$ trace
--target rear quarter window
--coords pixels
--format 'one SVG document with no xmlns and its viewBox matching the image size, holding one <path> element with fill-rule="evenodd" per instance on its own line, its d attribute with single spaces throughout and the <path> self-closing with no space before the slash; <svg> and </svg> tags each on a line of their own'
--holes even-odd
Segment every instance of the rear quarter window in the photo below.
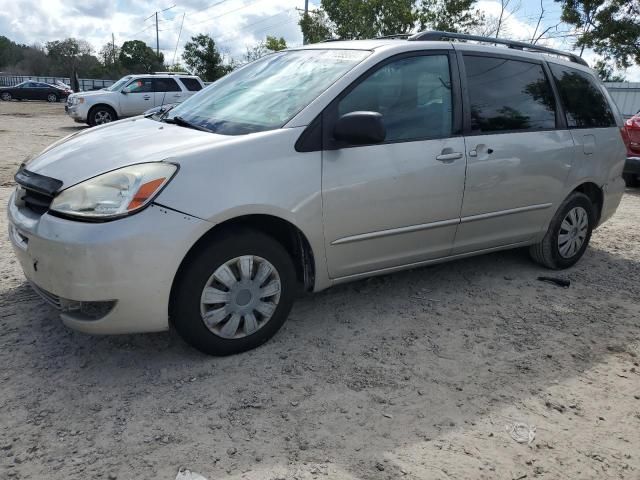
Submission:
<svg viewBox="0 0 640 480">
<path fill-rule="evenodd" d="M 471 109 L 471 126 L 473 133 L 488 133 L 510 131 L 530 131 L 554 129 L 556 127 L 555 100 L 551 86 L 541 64 L 496 57 L 465 55 L 464 59 Z"/>
<path fill-rule="evenodd" d="M 180 80 L 189 91 L 198 91 L 202 89 L 202 86 L 198 80 L 193 78 L 186 78 L 180 77 Z"/>
<path fill-rule="evenodd" d="M 569 67 L 553 64 L 549 65 L 558 88 L 565 111 L 569 128 L 594 128 L 616 126 L 615 117 L 599 85 L 593 76 L 585 72 Z"/>
</svg>

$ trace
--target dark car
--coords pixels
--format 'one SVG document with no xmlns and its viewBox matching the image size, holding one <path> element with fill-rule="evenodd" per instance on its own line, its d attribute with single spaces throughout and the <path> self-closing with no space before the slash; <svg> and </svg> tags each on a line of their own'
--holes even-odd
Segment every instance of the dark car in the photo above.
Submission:
<svg viewBox="0 0 640 480">
<path fill-rule="evenodd" d="M 72 92 L 71 90 L 41 82 L 30 81 L 26 81 L 11 87 L 0 87 L 0 98 L 4 101 L 9 101 L 13 99 L 24 100 L 46 100 L 50 102 L 57 102 L 68 97 Z"/>
<path fill-rule="evenodd" d="M 623 176 L 628 187 L 640 187 L 640 112 L 626 121 L 624 129 L 625 135 L 625 141 L 627 148 L 627 157 L 623 173 Z"/>
</svg>

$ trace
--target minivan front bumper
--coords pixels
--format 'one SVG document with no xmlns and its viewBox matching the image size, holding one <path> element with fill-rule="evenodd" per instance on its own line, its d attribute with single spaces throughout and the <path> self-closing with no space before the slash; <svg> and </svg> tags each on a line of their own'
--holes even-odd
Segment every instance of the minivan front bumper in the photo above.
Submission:
<svg viewBox="0 0 640 480">
<path fill-rule="evenodd" d="M 96 334 L 108 334 L 162 331 L 168 328 L 169 299 L 173 280 L 181 262 L 190 248 L 213 225 L 206 221 L 153 204 L 135 215 L 110 222 L 88 223 L 60 218 L 46 213 L 41 216 L 15 204 L 13 194 L 8 205 L 9 234 L 15 253 L 28 280 L 42 297 L 61 311 L 60 315 L 65 325 L 84 332 Z"/>
</svg>

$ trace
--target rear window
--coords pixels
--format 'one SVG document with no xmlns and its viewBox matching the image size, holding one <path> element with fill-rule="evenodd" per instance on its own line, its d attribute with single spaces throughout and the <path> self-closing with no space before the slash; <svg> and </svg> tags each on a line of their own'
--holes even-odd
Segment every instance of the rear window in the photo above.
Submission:
<svg viewBox="0 0 640 480">
<path fill-rule="evenodd" d="M 202 89 L 202 86 L 199 81 L 193 78 L 186 78 L 180 77 L 180 79 L 186 88 L 190 91 L 198 91 Z"/>
<path fill-rule="evenodd" d="M 549 129 L 554 129 L 556 124 L 555 101 L 552 89 L 541 65 L 536 63 L 499 58 L 465 55 L 464 59 L 471 107 L 471 125 L 473 133 L 483 133 L 505 131 L 531 131 Z"/>
<path fill-rule="evenodd" d="M 180 87 L 174 79 L 168 78 L 155 78 L 155 92 L 170 92 L 181 91 Z"/>
<path fill-rule="evenodd" d="M 588 73 L 569 67 L 553 64 L 549 64 L 560 93 L 561 100 L 564 106 L 567 118 L 568 128 L 591 128 L 615 126 L 615 119 L 612 111 L 603 93 L 595 79 Z"/>
</svg>

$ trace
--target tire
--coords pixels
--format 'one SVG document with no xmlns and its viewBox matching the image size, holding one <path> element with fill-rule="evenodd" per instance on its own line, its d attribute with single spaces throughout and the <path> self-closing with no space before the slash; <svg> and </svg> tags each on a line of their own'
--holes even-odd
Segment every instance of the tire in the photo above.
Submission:
<svg viewBox="0 0 640 480">
<path fill-rule="evenodd" d="M 295 268 L 291 257 L 279 242 L 264 233 L 245 228 L 234 228 L 217 235 L 188 259 L 186 264 L 182 267 L 174 286 L 170 312 L 170 316 L 177 331 L 186 342 L 202 352 L 210 355 L 221 356 L 236 354 L 257 347 L 269 339 L 278 331 L 289 315 L 297 288 Z M 244 269 L 251 273 L 242 279 L 239 257 L 254 259 L 252 266 Z M 229 268 L 236 283 L 223 274 L 225 265 Z M 279 278 L 280 289 L 278 295 L 270 295 L 276 287 Z M 261 281 L 270 264 L 272 272 Z M 206 316 L 210 325 L 205 324 Z"/>
<path fill-rule="evenodd" d="M 625 173 L 627 174 L 623 174 L 623 178 L 627 187 L 630 188 L 636 188 L 640 187 L 640 175 Z"/>
<path fill-rule="evenodd" d="M 8 101 L 12 100 L 12 96 L 10 92 L 3 92 L 0 94 L 0 98 L 4 101 Z"/>
<path fill-rule="evenodd" d="M 573 192 L 561 205 L 550 223 L 549 227 L 542 241 L 530 247 L 530 255 L 534 261 L 550 269 L 558 270 L 571 267 L 582 257 L 589 243 L 596 220 L 596 211 L 589 197 L 579 192 Z M 586 225 L 582 231 L 583 223 L 575 220 L 586 219 Z M 571 211 L 576 213 L 577 217 L 568 217 Z M 581 232 L 584 236 L 578 247 Z M 573 240 L 577 240 L 574 250 L 572 244 Z M 564 227 L 568 226 L 574 227 L 568 230 Z"/>
<path fill-rule="evenodd" d="M 89 113 L 88 118 L 88 124 L 91 126 L 101 125 L 112 122 L 117 120 L 117 116 L 115 112 L 112 108 L 108 106 L 104 106 L 100 105 L 92 108 Z"/>
<path fill-rule="evenodd" d="M 59 100 L 57 95 L 55 94 L 48 94 L 47 97 L 47 101 L 50 103 L 57 103 Z"/>
</svg>

